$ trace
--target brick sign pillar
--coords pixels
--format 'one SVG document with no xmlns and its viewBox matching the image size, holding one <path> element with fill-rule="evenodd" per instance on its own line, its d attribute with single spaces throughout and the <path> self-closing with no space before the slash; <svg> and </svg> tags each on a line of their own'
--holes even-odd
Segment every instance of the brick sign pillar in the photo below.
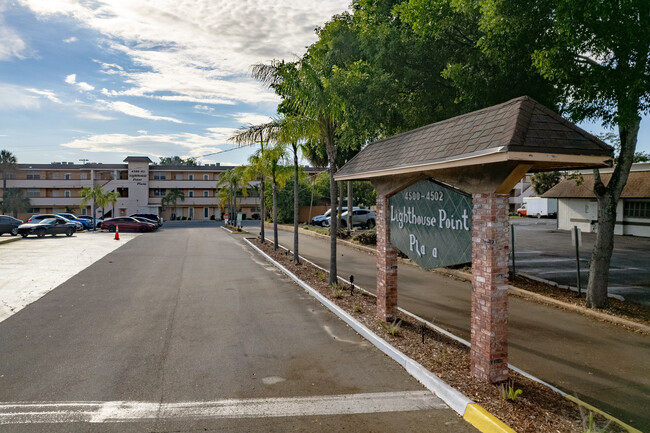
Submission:
<svg viewBox="0 0 650 433">
<path fill-rule="evenodd" d="M 479 379 L 493 383 L 504 381 L 508 379 L 508 349 L 507 344 L 508 332 L 507 291 L 509 228 L 508 209 L 509 195 L 491 193 L 489 194 L 473 194 L 472 231 L 472 290 L 471 325 L 471 357 L 470 366 L 472 375 Z"/>
<path fill-rule="evenodd" d="M 376 209 L 377 251 L 377 314 L 380 320 L 387 322 L 395 320 L 397 316 L 397 252 L 390 242 L 390 209 L 389 196 L 377 194 Z"/>
</svg>

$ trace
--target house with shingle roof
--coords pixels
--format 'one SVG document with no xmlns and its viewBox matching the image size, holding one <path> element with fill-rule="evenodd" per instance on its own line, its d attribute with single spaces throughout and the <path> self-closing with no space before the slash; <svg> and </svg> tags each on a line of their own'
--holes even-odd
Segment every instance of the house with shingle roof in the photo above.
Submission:
<svg viewBox="0 0 650 433">
<path fill-rule="evenodd" d="M 558 198 L 558 229 L 565 230 L 571 230 L 575 226 L 585 232 L 593 232 L 597 231 L 598 205 L 593 191 L 594 181 L 593 171 L 581 171 L 578 182 L 574 179 L 565 179 L 541 196 L 545 198 Z M 650 163 L 638 163 L 633 165 L 627 182 L 622 192 L 621 197 L 617 205 L 617 212 L 615 234 L 650 237 Z M 613 168 L 600 170 L 602 180 L 605 184 L 609 182 Z"/>
</svg>

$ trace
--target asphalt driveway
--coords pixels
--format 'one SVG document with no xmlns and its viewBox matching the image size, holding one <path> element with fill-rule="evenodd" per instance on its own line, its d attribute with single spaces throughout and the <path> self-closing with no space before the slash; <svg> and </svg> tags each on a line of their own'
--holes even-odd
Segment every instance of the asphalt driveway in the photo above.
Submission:
<svg viewBox="0 0 650 433">
<path fill-rule="evenodd" d="M 400 366 L 378 351 L 242 243 L 239 237 L 214 227 L 166 230 L 138 237 L 99 260 L 25 308 L 0 323 L 0 424 L 2 431 L 292 431 L 442 431 L 465 432 L 476 431 L 406 373 Z"/>
</svg>

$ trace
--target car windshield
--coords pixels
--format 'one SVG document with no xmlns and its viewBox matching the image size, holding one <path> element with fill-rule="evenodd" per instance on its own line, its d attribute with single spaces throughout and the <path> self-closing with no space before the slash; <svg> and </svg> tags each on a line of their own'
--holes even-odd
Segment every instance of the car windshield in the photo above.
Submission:
<svg viewBox="0 0 650 433">
<path fill-rule="evenodd" d="M 47 225 L 52 224 L 56 222 L 56 219 L 54 218 L 45 218 L 47 219 L 43 219 L 37 224 L 42 224 Z"/>
</svg>

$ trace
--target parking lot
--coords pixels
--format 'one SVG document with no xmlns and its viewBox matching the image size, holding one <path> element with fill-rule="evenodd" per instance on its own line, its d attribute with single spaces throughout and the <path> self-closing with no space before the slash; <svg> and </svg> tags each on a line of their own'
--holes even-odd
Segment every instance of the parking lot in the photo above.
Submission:
<svg viewBox="0 0 650 433">
<path fill-rule="evenodd" d="M 513 218 L 511 222 L 515 232 L 515 263 L 517 272 L 556 282 L 561 285 L 577 286 L 577 277 L 575 248 L 572 244 L 570 232 L 557 230 L 555 219 Z M 650 270 L 647 265 L 650 261 L 650 239 L 630 236 L 615 236 L 614 249 L 610 266 L 609 293 L 625 300 L 645 305 L 650 305 Z M 590 260 L 596 234 L 590 233 L 582 233 L 582 243 L 580 249 L 580 261 L 581 283 L 583 290 L 587 287 Z"/>
<path fill-rule="evenodd" d="M 36 300 L 112 251 L 140 235 L 136 233 L 121 233 L 119 241 L 114 240 L 113 233 L 84 231 L 75 233 L 72 237 L 60 236 L 39 238 L 31 236 L 16 242 L 0 243 L 0 311 L 0 322 Z M 0 236 L 0 241 L 9 240 L 9 235 Z"/>
</svg>

